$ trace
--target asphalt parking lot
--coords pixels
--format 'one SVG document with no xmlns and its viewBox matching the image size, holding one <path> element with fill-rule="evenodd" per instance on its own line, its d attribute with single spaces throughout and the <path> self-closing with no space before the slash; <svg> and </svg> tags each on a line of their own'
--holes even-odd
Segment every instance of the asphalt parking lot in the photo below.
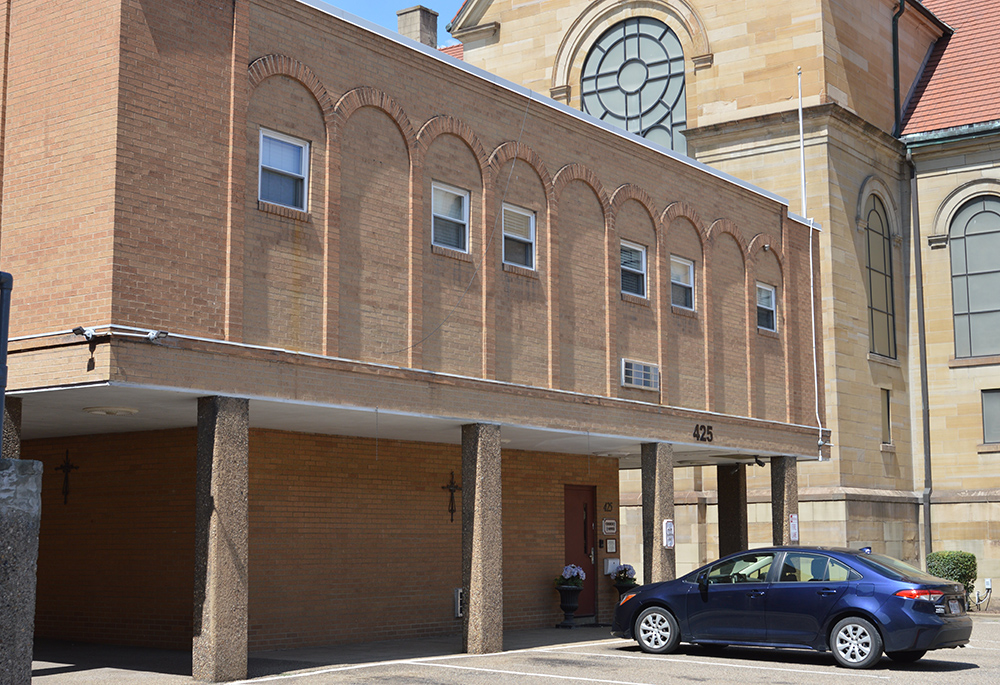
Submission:
<svg viewBox="0 0 1000 685">
<path fill-rule="evenodd" d="M 350 658 L 343 658 L 350 650 L 325 653 L 321 650 L 259 656 L 257 662 L 272 673 L 242 682 L 286 685 L 382 684 L 488 685 L 514 683 L 532 685 L 599 683 L 618 685 L 661 685 L 669 683 L 733 683 L 764 682 L 795 685 L 886 683 L 921 685 L 1000 683 L 1000 615 L 976 615 L 971 644 L 963 649 L 934 651 L 914 664 L 897 664 L 884 657 L 875 669 L 858 671 L 837 667 L 829 653 L 740 648 L 711 651 L 683 644 L 675 654 L 660 656 L 643 654 L 633 642 L 607 637 L 604 629 L 589 628 L 568 633 L 553 632 L 543 645 L 509 649 L 501 654 L 471 655 L 456 653 L 443 643 L 419 645 L 370 645 Z M 186 674 L 176 667 L 160 673 L 135 663 L 132 670 L 111 665 L 73 668 L 42 660 L 36 662 L 34 683 L 67 685 L 78 683 L 191 683 L 189 664 Z M 406 650 L 414 654 L 429 652 L 429 656 L 398 656 Z M 285 659 L 289 670 L 281 672 L 281 659 Z M 326 661 L 327 665 L 306 666 Z"/>
</svg>

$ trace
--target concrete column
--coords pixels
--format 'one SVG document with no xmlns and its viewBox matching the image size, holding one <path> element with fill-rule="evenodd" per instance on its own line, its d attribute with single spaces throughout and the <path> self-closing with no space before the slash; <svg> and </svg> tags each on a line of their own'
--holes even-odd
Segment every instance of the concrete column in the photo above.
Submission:
<svg viewBox="0 0 1000 685">
<path fill-rule="evenodd" d="M 2 458 L 15 459 L 20 459 L 21 438 L 22 399 L 18 397 L 5 396 L 5 400 L 2 439 Z"/>
<path fill-rule="evenodd" d="M 792 540 L 790 516 L 794 514 L 798 519 L 797 459 L 792 456 L 783 456 L 770 458 L 771 472 L 772 537 L 774 545 L 779 546 L 797 544 L 798 540 Z"/>
<path fill-rule="evenodd" d="M 37 564 L 43 464 L 38 461 L 0 458 L 0 682 L 4 685 L 29 685 L 31 681 Z"/>
<path fill-rule="evenodd" d="M 463 621 L 463 646 L 466 653 L 480 654 L 500 652 L 503 648 L 503 620 L 501 443 L 499 425 L 471 424 L 462 427 L 462 524 L 464 616 Z"/>
<path fill-rule="evenodd" d="M 747 494 L 746 483 L 746 466 L 742 464 L 725 465 L 720 463 L 717 467 L 718 497 L 719 555 L 723 556 L 747 549 L 748 543 Z"/>
<path fill-rule="evenodd" d="M 247 677 L 248 605 L 248 485 L 249 400 L 214 396 L 199 398 L 196 492 L 196 537 L 194 631 L 192 655 L 192 674 L 195 681 L 217 682 L 243 679 Z"/>
<path fill-rule="evenodd" d="M 666 547 L 664 539 L 664 521 L 669 520 L 672 528 L 674 521 L 674 484 L 673 471 L 674 467 L 672 445 L 665 443 L 644 443 L 641 447 L 641 454 L 643 522 L 643 578 L 646 583 L 675 579 L 676 573 L 675 547 Z"/>
</svg>

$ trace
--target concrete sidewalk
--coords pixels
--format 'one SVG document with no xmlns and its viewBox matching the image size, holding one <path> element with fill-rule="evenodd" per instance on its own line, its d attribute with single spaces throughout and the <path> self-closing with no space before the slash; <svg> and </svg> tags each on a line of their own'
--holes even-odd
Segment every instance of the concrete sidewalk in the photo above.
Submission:
<svg viewBox="0 0 1000 685">
<path fill-rule="evenodd" d="M 100 645 L 39 639 L 35 641 L 32 683 L 66 685 L 92 685 L 96 683 L 111 685 L 138 683 L 153 685 L 189 684 L 194 682 L 191 676 L 191 651 L 182 651 Z M 461 635 L 420 638 L 251 653 L 248 664 L 249 678 L 259 677 L 340 665 L 369 663 L 458 654 L 462 653 Z M 583 642 L 612 638 L 609 626 L 582 626 L 572 630 L 550 628 L 504 632 L 505 651 Z"/>
</svg>

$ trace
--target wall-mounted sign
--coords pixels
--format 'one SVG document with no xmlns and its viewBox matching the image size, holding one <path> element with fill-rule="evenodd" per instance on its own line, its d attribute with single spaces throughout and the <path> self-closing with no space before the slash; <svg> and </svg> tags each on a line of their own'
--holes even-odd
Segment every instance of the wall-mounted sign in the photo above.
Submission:
<svg viewBox="0 0 1000 685">
<path fill-rule="evenodd" d="M 790 538 L 791 542 L 799 542 L 799 536 L 798 515 L 793 513 L 789 515 L 790 523 Z"/>
<path fill-rule="evenodd" d="M 602 533 L 606 536 L 617 535 L 617 521 L 614 519 L 609 519 L 605 518 L 607 519 L 602 519 Z"/>
<path fill-rule="evenodd" d="M 673 549 L 675 545 L 674 524 L 671 519 L 665 519 L 662 524 L 663 534 L 663 544 L 664 548 Z"/>
</svg>

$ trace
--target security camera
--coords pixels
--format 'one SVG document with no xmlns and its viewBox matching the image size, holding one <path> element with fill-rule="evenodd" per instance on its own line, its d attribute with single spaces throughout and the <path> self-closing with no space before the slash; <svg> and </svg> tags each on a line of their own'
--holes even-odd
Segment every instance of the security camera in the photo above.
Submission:
<svg viewBox="0 0 1000 685">
<path fill-rule="evenodd" d="M 94 328 L 85 328 L 81 326 L 78 326 L 72 329 L 72 333 L 76 335 L 83 336 L 86 340 L 90 341 L 94 337 L 95 333 Z"/>
</svg>

